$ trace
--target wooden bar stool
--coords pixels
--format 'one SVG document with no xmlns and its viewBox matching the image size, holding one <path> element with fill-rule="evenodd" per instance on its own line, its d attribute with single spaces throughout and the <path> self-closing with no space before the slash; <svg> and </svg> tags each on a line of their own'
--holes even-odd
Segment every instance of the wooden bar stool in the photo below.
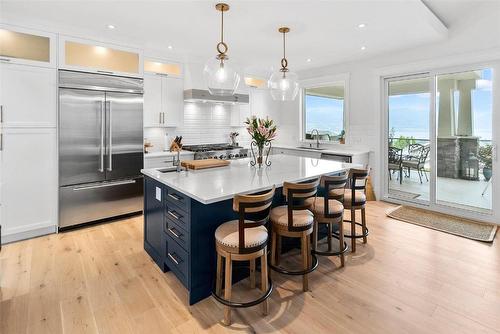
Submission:
<svg viewBox="0 0 500 334">
<path fill-rule="evenodd" d="M 367 243 L 367 238 L 369 231 L 366 225 L 365 207 L 366 203 L 366 185 L 370 169 L 369 167 L 365 169 L 350 169 L 348 175 L 348 188 L 342 189 L 333 189 L 330 191 L 330 195 L 343 203 L 344 209 L 351 211 L 351 220 L 343 220 L 351 223 L 351 234 L 344 234 L 344 237 L 351 238 L 351 251 L 356 252 L 356 239 L 363 238 L 363 243 Z M 356 222 L 356 210 L 361 210 L 361 224 Z M 362 234 L 356 234 L 356 225 L 362 226 Z M 340 237 L 337 231 L 336 234 Z"/>
<path fill-rule="evenodd" d="M 231 308 L 241 308 L 250 307 L 262 303 L 263 314 L 267 316 L 268 308 L 268 298 L 272 291 L 273 287 L 268 275 L 267 254 L 268 232 L 265 226 L 269 219 L 270 209 L 275 192 L 275 186 L 267 193 L 256 195 L 235 195 L 233 202 L 233 210 L 238 213 L 240 219 L 227 222 L 219 226 L 215 233 L 217 257 L 217 265 L 215 289 L 212 293 L 215 299 L 224 305 L 224 324 L 231 325 Z M 231 302 L 232 274 L 232 261 L 250 261 L 250 276 L 251 288 L 255 288 L 255 267 L 257 258 L 261 258 L 261 290 L 265 293 L 256 300 L 244 303 Z M 222 260 L 223 256 L 225 260 L 224 297 L 221 297 L 222 283 L 223 279 L 222 272 Z"/>
<path fill-rule="evenodd" d="M 345 261 L 344 254 L 348 249 L 347 243 L 344 242 L 343 229 L 343 214 L 344 210 L 343 201 L 343 195 L 340 201 L 333 198 L 338 196 L 332 194 L 332 190 L 339 190 L 343 191 L 347 182 L 347 174 L 339 176 L 322 176 L 320 180 L 320 186 L 324 188 L 324 197 L 316 197 L 308 198 L 306 201 L 314 215 L 313 242 L 312 250 L 314 254 L 325 256 L 340 256 L 342 268 Z M 328 251 L 320 251 L 317 249 L 318 237 L 318 231 L 321 224 L 326 224 L 328 227 L 327 242 L 328 240 Z M 339 239 L 339 251 L 332 251 L 332 237 Z M 332 233 L 334 224 L 338 224 L 339 228 L 339 232 L 338 236 Z"/>
<path fill-rule="evenodd" d="M 311 254 L 310 243 L 310 236 L 313 231 L 314 216 L 305 203 L 305 200 L 316 195 L 319 182 L 319 179 L 306 183 L 294 183 L 284 182 L 283 187 L 283 193 L 288 204 L 271 209 L 270 218 L 272 226 L 271 259 L 270 269 L 288 275 L 303 275 L 303 291 L 308 291 L 308 281 L 307 274 L 315 270 L 318 266 L 318 262 L 315 256 Z M 303 270 L 293 271 L 282 268 L 278 264 L 281 251 L 277 246 L 281 237 L 301 238 L 301 249 L 303 266 Z"/>
</svg>

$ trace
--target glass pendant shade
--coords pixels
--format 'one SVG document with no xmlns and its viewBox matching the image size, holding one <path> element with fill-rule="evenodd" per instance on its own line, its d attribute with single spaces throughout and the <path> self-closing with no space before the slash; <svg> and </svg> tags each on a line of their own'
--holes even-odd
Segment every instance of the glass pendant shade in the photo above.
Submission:
<svg viewBox="0 0 500 334">
<path fill-rule="evenodd" d="M 203 71 L 206 84 L 210 93 L 210 94 L 220 96 L 233 96 L 240 82 L 240 76 L 236 67 L 229 63 L 227 58 L 222 61 L 216 56 L 208 60 Z"/>
<path fill-rule="evenodd" d="M 270 90 L 271 95 L 274 100 L 283 101 L 291 101 L 295 99 L 299 90 L 298 75 L 290 71 L 286 72 L 278 71 L 272 74 L 268 82 L 268 87 Z"/>
<path fill-rule="evenodd" d="M 234 95 L 240 81 L 240 76 L 236 67 L 229 62 L 229 57 L 227 56 L 228 46 L 224 41 L 224 12 L 229 11 L 229 5 L 225 3 L 219 3 L 215 5 L 216 10 L 221 12 L 221 32 L 220 41 L 217 46 L 218 55 L 209 59 L 205 65 L 203 73 L 208 90 L 212 95 L 223 96 L 230 96 Z"/>
<path fill-rule="evenodd" d="M 270 91 L 271 95 L 274 100 L 281 101 L 291 101 L 295 99 L 298 93 L 299 87 L 298 78 L 297 74 L 292 72 L 287 68 L 288 64 L 288 61 L 286 57 L 286 39 L 285 37 L 288 32 L 290 32 L 290 28 L 286 27 L 280 27 L 277 31 L 283 34 L 283 56 L 281 60 L 281 68 L 277 71 L 272 74 L 268 81 L 268 87 Z"/>
</svg>

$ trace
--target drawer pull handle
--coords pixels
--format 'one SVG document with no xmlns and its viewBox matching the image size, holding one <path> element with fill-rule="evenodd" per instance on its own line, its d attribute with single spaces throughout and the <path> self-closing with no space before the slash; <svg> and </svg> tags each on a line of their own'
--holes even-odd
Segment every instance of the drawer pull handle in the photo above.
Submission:
<svg viewBox="0 0 500 334">
<path fill-rule="evenodd" d="M 177 220 L 180 220 L 181 216 L 178 215 L 172 211 L 168 210 L 167 213 L 172 217 Z"/>
<path fill-rule="evenodd" d="M 179 265 L 179 262 L 172 254 L 168 253 L 169 258 L 177 265 Z"/>
<path fill-rule="evenodd" d="M 176 238 L 180 238 L 182 235 L 181 233 L 177 234 L 174 229 L 170 228 L 168 228 L 168 231 L 176 237 Z"/>
<path fill-rule="evenodd" d="M 168 194 L 168 196 L 177 201 L 181 200 L 183 198 L 179 196 L 174 194 Z"/>
</svg>

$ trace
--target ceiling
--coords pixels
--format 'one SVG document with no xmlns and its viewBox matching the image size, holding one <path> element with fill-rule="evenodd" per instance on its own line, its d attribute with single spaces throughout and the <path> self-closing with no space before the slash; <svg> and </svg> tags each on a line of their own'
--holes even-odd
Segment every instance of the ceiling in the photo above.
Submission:
<svg viewBox="0 0 500 334">
<path fill-rule="evenodd" d="M 288 25 L 291 29 L 287 41 L 287 55 L 290 70 L 302 70 L 395 51 L 441 40 L 447 37 L 447 28 L 441 20 L 449 24 L 470 10 L 470 1 L 459 2 L 450 7 L 450 1 L 388 0 L 325 1 L 313 0 L 291 1 L 256 1 L 230 0 L 231 9 L 225 16 L 225 40 L 229 46 L 228 55 L 248 73 L 257 73 L 278 68 L 282 52 L 282 36 L 276 31 L 280 25 Z M 11 22 L 29 22 L 62 32 L 121 42 L 142 47 L 171 52 L 173 57 L 185 57 L 202 62 L 215 54 L 215 46 L 219 39 L 220 15 L 214 8 L 216 1 L 114 1 L 110 0 L 92 1 L 10 1 L 0 0 L 1 10 L 1 19 Z M 430 10 L 435 5 L 439 18 Z M 107 28 L 110 23 L 116 27 L 113 31 Z M 365 28 L 357 27 L 363 23 Z"/>
</svg>

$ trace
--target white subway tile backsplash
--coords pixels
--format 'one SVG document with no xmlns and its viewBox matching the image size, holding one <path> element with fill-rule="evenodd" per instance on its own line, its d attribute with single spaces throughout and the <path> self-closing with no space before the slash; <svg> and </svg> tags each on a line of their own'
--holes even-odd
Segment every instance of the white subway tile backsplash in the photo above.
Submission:
<svg viewBox="0 0 500 334">
<path fill-rule="evenodd" d="M 159 151 L 164 149 L 163 138 L 166 132 L 172 139 L 176 136 L 183 136 L 183 144 L 228 143 L 230 142 L 229 133 L 235 131 L 241 134 L 236 138 L 240 145 L 247 146 L 250 144 L 250 137 L 243 126 L 239 127 L 231 126 L 231 113 L 235 112 L 230 105 L 226 105 L 195 103 L 186 103 L 184 109 L 184 121 L 182 126 L 175 128 L 146 128 L 144 131 L 144 137 L 150 141 L 154 145 L 151 151 Z"/>
</svg>

